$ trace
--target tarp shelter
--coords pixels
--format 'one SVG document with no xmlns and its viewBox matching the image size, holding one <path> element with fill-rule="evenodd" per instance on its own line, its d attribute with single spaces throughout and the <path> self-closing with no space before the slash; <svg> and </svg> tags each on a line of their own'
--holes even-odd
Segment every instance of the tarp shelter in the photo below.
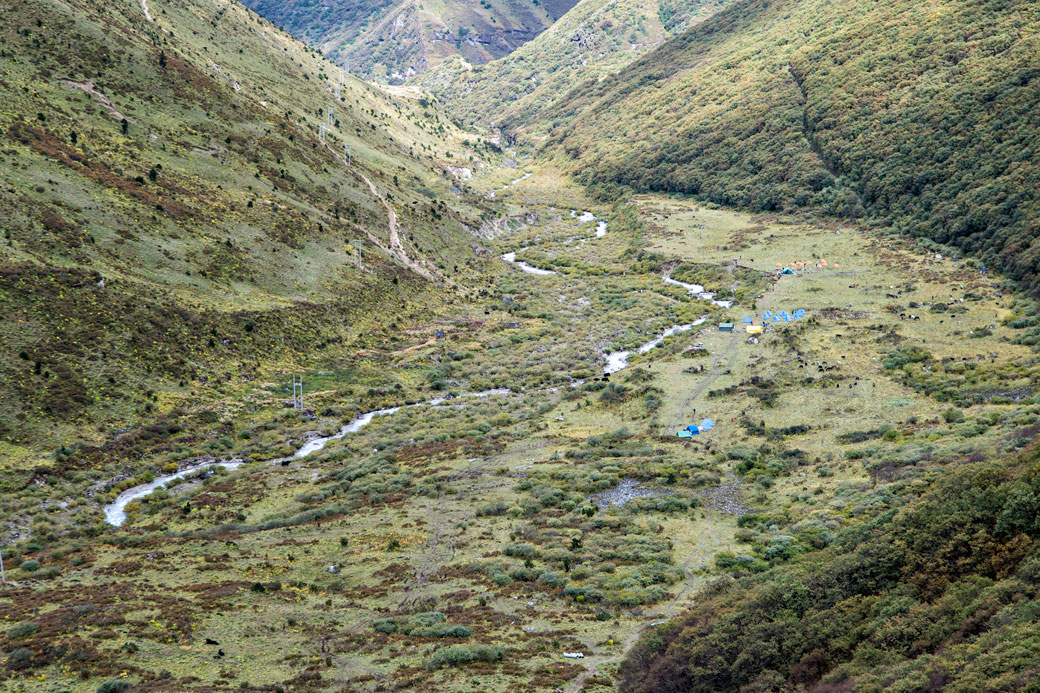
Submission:
<svg viewBox="0 0 1040 693">
<path fill-rule="evenodd" d="M 734 328 L 734 323 L 724 322 L 719 324 L 719 330 L 723 332 L 732 332 Z"/>
<path fill-rule="evenodd" d="M 743 317 L 742 322 L 746 324 L 750 324 L 753 323 L 753 319 L 750 317 Z"/>
<path fill-rule="evenodd" d="M 684 429 L 677 432 L 677 436 L 681 438 L 691 438 L 695 435 L 697 435 L 700 433 L 700 429 L 695 425 L 690 424 Z"/>
<path fill-rule="evenodd" d="M 713 420 L 705 418 L 699 425 L 701 431 L 706 431 L 710 430 L 714 428 L 714 424 Z"/>
<path fill-rule="evenodd" d="M 747 333 L 752 334 L 761 334 L 763 331 L 763 327 L 760 325 L 749 325 L 745 328 Z"/>
</svg>

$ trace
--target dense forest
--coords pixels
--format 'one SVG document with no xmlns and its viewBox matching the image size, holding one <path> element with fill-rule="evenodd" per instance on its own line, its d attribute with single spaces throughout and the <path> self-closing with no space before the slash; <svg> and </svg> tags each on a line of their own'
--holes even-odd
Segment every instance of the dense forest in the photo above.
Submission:
<svg viewBox="0 0 1040 693">
<path fill-rule="evenodd" d="M 845 217 L 869 217 L 910 235 L 952 245 L 1006 271 L 1030 289 L 1040 285 L 1038 137 L 1040 133 L 1040 75 L 1036 4 L 1009 1 L 913 3 L 748 0 L 733 5 L 613 77 L 579 86 L 550 113 L 554 142 L 572 157 L 577 178 L 608 195 L 617 189 L 680 193 L 759 211 L 810 208 Z"/>
<path fill-rule="evenodd" d="M 942 479 L 919 497 L 912 483 L 885 492 L 896 507 L 836 535 L 829 547 L 757 574 L 737 557 L 725 564 L 737 578 L 717 580 L 689 614 L 646 637 L 628 659 L 623 673 L 627 691 L 767 691 L 803 686 L 815 691 L 1037 691 L 1040 668 L 1036 656 L 1040 643 L 1035 621 L 1040 610 L 1040 558 L 1035 543 L 1040 534 L 1040 449 L 1034 445 L 1017 460 L 992 462 L 952 461 Z M 750 515 L 743 525 L 770 524 L 775 518 Z"/>
</svg>

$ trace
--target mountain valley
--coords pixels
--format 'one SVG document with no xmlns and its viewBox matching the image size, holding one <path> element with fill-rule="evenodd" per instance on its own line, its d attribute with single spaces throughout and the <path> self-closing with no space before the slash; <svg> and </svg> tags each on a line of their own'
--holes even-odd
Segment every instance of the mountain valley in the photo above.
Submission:
<svg viewBox="0 0 1040 693">
<path fill-rule="evenodd" d="M 0 689 L 14 691 L 738 691 L 742 692 L 1031 691 L 1040 677 L 1040 427 L 1040 312 L 1036 303 L 1037 9 L 1032 3 L 633 0 L 270 2 L 263 0 L 10 0 L 0 10 L 2 277 L 0 440 L 3 569 Z"/>
</svg>

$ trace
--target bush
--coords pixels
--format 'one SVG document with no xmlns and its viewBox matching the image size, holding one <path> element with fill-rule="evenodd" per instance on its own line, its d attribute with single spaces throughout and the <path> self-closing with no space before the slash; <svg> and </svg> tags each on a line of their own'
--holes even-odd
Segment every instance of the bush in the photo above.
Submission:
<svg viewBox="0 0 1040 693">
<path fill-rule="evenodd" d="M 39 562 L 35 560 L 27 560 L 20 563 L 20 568 L 28 572 L 33 572 L 37 570 L 41 567 Z"/>
<path fill-rule="evenodd" d="M 523 543 L 519 543 L 517 544 L 510 544 L 505 547 L 503 553 L 507 556 L 532 559 L 538 557 L 539 553 L 536 547 L 532 545 Z"/>
<path fill-rule="evenodd" d="M 559 572 L 545 572 L 538 576 L 537 581 L 538 582 L 554 588 L 564 587 L 566 580 Z"/>
<path fill-rule="evenodd" d="M 501 501 L 500 501 L 483 506 L 477 510 L 476 514 L 478 517 L 489 516 L 497 516 L 506 513 L 509 508 L 507 504 Z"/>
<path fill-rule="evenodd" d="M 97 689 L 97 693 L 124 693 L 130 690 L 131 687 L 129 683 L 125 681 L 115 680 L 110 680 L 101 684 Z"/>
<path fill-rule="evenodd" d="M 39 626 L 34 622 L 22 622 L 11 626 L 7 631 L 8 637 L 12 639 L 19 639 L 31 636 L 37 632 Z"/>
<path fill-rule="evenodd" d="M 428 669 L 433 670 L 447 666 L 456 666 L 477 661 L 494 662 L 501 661 L 503 654 L 503 648 L 487 645 L 456 645 L 436 651 L 427 666 Z"/>
<path fill-rule="evenodd" d="M 28 668 L 31 665 L 34 654 L 32 651 L 26 648 L 17 648 L 8 655 L 7 664 L 8 668 L 16 670 Z"/>
</svg>

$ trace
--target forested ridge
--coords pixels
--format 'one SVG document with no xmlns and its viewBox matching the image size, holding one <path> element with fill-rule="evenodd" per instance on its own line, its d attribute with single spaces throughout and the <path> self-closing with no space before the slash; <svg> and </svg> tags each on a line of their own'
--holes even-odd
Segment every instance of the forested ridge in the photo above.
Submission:
<svg viewBox="0 0 1040 693">
<path fill-rule="evenodd" d="M 685 617 L 648 635 L 631 654 L 622 672 L 626 691 L 737 691 L 808 690 L 820 692 L 904 690 L 909 691 L 1037 691 L 1040 666 L 1036 657 L 1040 636 L 1034 625 L 1040 608 L 1040 559 L 1035 542 L 1040 536 L 1040 451 L 1035 444 L 1017 459 L 981 462 L 958 460 L 929 491 L 920 494 L 908 483 L 878 491 L 897 507 L 841 532 L 827 549 L 755 575 L 716 582 Z M 770 517 L 752 518 L 768 524 Z"/>
<path fill-rule="evenodd" d="M 712 202 L 764 211 L 811 208 L 842 217 L 867 217 L 911 235 L 958 247 L 1036 289 L 1040 255 L 1038 145 L 1040 137 L 1040 46 L 1036 35 L 1040 12 L 1035 4 L 1013 1 L 913 3 L 748 0 L 733 5 L 612 77 L 577 88 L 550 113 L 554 143 L 571 156 L 578 179 L 609 195 L 617 188 L 696 195 Z"/>
</svg>

